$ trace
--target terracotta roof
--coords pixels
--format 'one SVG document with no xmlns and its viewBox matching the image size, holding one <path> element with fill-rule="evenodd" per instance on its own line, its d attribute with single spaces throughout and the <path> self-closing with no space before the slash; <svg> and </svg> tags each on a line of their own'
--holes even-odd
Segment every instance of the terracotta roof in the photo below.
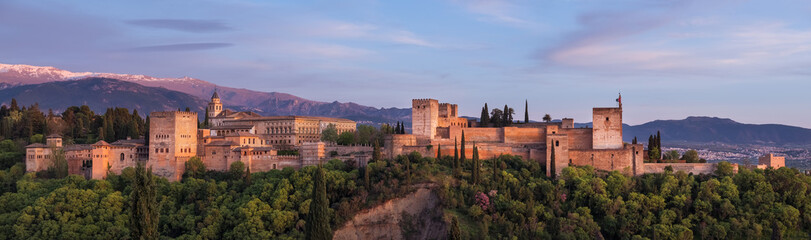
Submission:
<svg viewBox="0 0 811 240">
<path fill-rule="evenodd" d="M 288 116 L 260 116 L 247 118 L 228 120 L 225 121 L 233 121 L 231 122 L 240 121 L 252 121 L 275 120 L 286 120 L 307 119 L 324 121 L 337 122 L 344 122 L 348 123 L 350 122 L 355 123 L 355 121 L 347 119 L 339 118 L 326 117 L 310 116 L 299 116 L 292 115 Z"/>
<path fill-rule="evenodd" d="M 212 142 L 205 145 L 209 146 L 230 146 L 239 145 L 231 141 L 222 140 L 218 140 L 216 141 L 212 141 Z"/>
<path fill-rule="evenodd" d="M 68 145 L 64 147 L 64 150 L 67 151 L 73 151 L 88 150 L 92 149 L 92 146 L 89 144 L 71 144 L 73 145 Z"/>
<path fill-rule="evenodd" d="M 218 99 L 219 97 L 216 91 L 214 91 L 212 98 L 213 99 Z"/>
<path fill-rule="evenodd" d="M 234 125 L 230 125 L 218 126 L 211 127 L 212 130 L 216 130 L 233 129 L 250 129 L 255 127 L 253 125 L 235 124 Z"/>
<path fill-rule="evenodd" d="M 233 133 L 228 133 L 224 136 L 228 137 L 230 136 L 251 137 L 258 137 L 258 135 L 246 132 L 235 132 Z"/>
<path fill-rule="evenodd" d="M 103 140 L 101 140 L 92 145 L 93 146 L 109 146 L 110 144 Z"/>
<path fill-rule="evenodd" d="M 48 147 L 44 144 L 40 143 L 35 143 L 33 144 L 27 145 L 26 148 L 45 148 Z"/>
<path fill-rule="evenodd" d="M 46 137 L 47 138 L 61 138 L 63 137 L 59 134 L 51 134 Z"/>
</svg>

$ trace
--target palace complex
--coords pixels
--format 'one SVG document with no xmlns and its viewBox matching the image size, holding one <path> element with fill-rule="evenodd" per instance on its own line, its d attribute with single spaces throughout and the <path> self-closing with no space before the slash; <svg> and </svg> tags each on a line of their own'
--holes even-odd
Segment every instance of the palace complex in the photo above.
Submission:
<svg viewBox="0 0 811 240">
<path fill-rule="evenodd" d="M 253 171 L 264 171 L 289 167 L 298 168 L 309 165 L 315 165 L 325 160 L 329 151 L 340 155 L 331 157 L 346 160 L 353 160 L 365 164 L 371 154 L 371 146 L 341 146 L 329 145 L 321 142 L 321 133 L 331 125 L 335 127 L 338 134 L 345 132 L 354 132 L 357 124 L 352 120 L 334 118 L 297 116 L 274 116 L 266 117 L 250 112 L 234 112 L 223 108 L 221 101 L 215 92 L 208 107 L 211 127 L 207 129 L 198 129 L 198 113 L 181 111 L 155 112 L 150 114 L 148 145 L 144 139 L 122 140 L 111 143 L 100 141 L 94 144 L 76 144 L 63 147 L 61 135 L 49 135 L 45 144 L 36 143 L 26 147 L 26 171 L 45 171 L 52 163 L 57 151 L 63 151 L 67 162 L 69 173 L 83 175 L 88 178 L 98 179 L 105 178 L 108 172 L 120 174 L 123 169 L 141 163 L 151 167 L 156 175 L 165 177 L 171 181 L 179 180 L 184 173 L 186 161 L 195 156 L 199 157 L 209 170 L 227 171 L 233 162 L 240 161 Z M 279 151 L 284 151 L 288 155 L 279 155 Z"/>
<path fill-rule="evenodd" d="M 610 171 L 617 170 L 629 175 L 640 175 L 646 173 L 663 172 L 668 165 L 676 171 L 681 170 L 697 174 L 713 172 L 715 163 L 648 163 L 643 161 L 647 154 L 643 144 L 631 144 L 622 142 L 622 103 L 619 97 L 617 107 L 592 108 L 592 128 L 575 128 L 573 118 L 563 118 L 561 122 L 522 123 L 504 127 L 496 127 L 478 126 L 476 121 L 458 117 L 456 104 L 440 103 L 434 99 L 412 99 L 412 134 L 388 135 L 385 142 L 385 154 L 390 157 L 415 151 L 427 155 L 453 156 L 455 149 L 460 149 L 468 159 L 472 156 L 473 146 L 477 147 L 481 159 L 490 158 L 505 154 L 520 156 L 525 159 L 539 162 L 552 172 L 560 174 L 563 168 L 572 165 L 589 165 L 601 170 Z M 459 148 L 464 137 L 466 148 Z"/>
<path fill-rule="evenodd" d="M 321 142 L 321 132 L 333 125 L 338 133 L 356 131 L 356 122 L 347 119 L 300 116 L 263 116 L 250 112 L 236 112 L 225 109 L 218 95 L 214 93 L 207 109 L 210 128 L 200 129 L 197 124 L 198 113 L 181 111 L 155 112 L 150 114 L 148 142 L 143 139 L 130 139 L 111 142 L 99 141 L 94 144 L 76 144 L 63 146 L 61 135 L 48 135 L 45 144 L 37 143 L 26 146 L 26 171 L 43 171 L 52 165 L 56 156 L 64 156 L 70 174 L 76 174 L 95 179 L 105 178 L 109 172 L 120 174 L 123 169 L 141 163 L 151 167 L 154 173 L 173 181 L 180 180 L 185 170 L 185 164 L 191 157 L 199 157 L 209 170 L 227 171 L 234 162 L 240 161 L 254 172 L 289 167 L 297 168 L 321 163 L 328 158 L 352 160 L 359 165 L 364 165 L 371 158 L 372 148 L 368 146 L 335 146 Z M 589 165 L 601 170 L 610 171 L 617 170 L 629 175 L 662 172 L 669 166 L 675 171 L 680 170 L 697 174 L 710 173 L 716 168 L 714 163 L 648 163 L 643 160 L 647 154 L 642 144 L 629 144 L 622 141 L 622 124 L 623 110 L 620 98 L 616 107 L 592 108 L 592 128 L 575 127 L 573 118 L 563 118 L 561 122 L 517 123 L 503 127 L 478 126 L 477 122 L 458 117 L 458 108 L 456 104 L 441 103 L 433 99 L 413 99 L 412 104 L 412 134 L 388 134 L 384 140 L 383 156 L 389 157 L 416 152 L 433 156 L 439 155 L 452 156 L 457 148 L 461 149 L 468 158 L 472 157 L 473 146 L 477 147 L 480 157 L 484 159 L 506 154 L 519 156 L 529 161 L 537 161 L 559 175 L 564 167 L 572 165 Z M 760 159 L 760 167 L 778 167 L 786 165 L 784 158 L 767 155 Z M 462 141 L 466 142 L 467 148 L 459 147 Z"/>
</svg>

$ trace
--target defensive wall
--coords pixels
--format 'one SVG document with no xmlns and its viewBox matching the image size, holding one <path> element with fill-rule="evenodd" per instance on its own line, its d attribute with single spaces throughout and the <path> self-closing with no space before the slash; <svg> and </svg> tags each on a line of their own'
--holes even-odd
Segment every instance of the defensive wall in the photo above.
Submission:
<svg viewBox="0 0 811 240">
<path fill-rule="evenodd" d="M 715 170 L 717 164 L 707 163 L 643 163 L 645 173 L 661 173 L 665 172 L 665 168 L 669 166 L 673 168 L 673 172 L 683 171 L 687 173 L 691 173 L 695 175 L 702 174 L 712 174 Z M 733 168 L 733 172 L 738 172 L 738 164 L 732 164 Z"/>
</svg>

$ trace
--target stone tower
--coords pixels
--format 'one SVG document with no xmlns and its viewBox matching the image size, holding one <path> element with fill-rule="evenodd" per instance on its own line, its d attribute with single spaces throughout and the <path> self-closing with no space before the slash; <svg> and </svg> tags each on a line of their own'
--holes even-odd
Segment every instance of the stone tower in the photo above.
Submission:
<svg viewBox="0 0 811 240">
<path fill-rule="evenodd" d="M 208 117 L 211 118 L 218 116 L 223 110 L 223 106 L 219 97 L 218 96 L 217 92 L 215 91 L 212 96 L 211 101 L 208 105 Z"/>
<path fill-rule="evenodd" d="M 196 156 L 197 150 L 197 112 L 173 111 L 168 112 L 154 112 L 150 114 L 149 145 L 149 155 L 148 166 L 152 167 L 156 175 L 164 177 L 171 181 L 179 181 L 185 169 L 185 162 L 191 157 Z"/>
<path fill-rule="evenodd" d="M 615 108 L 593 108 L 593 133 L 592 137 L 593 143 L 593 149 L 619 149 L 623 148 L 622 135 L 622 107 L 617 107 Z"/>
<path fill-rule="evenodd" d="M 439 110 L 439 105 L 438 100 L 432 99 L 412 99 L 412 133 L 420 137 L 426 137 L 430 139 L 434 137 L 436 133 L 436 127 L 438 126 Z"/>
</svg>

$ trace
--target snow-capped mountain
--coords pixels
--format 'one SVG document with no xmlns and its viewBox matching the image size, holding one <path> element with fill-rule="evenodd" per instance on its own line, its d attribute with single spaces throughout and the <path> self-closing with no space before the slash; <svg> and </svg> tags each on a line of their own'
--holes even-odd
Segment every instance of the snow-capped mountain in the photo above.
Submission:
<svg viewBox="0 0 811 240">
<path fill-rule="evenodd" d="M 265 115 L 298 115 L 342 117 L 360 121 L 376 123 L 391 123 L 397 121 L 403 121 L 410 122 L 410 109 L 378 108 L 363 106 L 355 103 L 325 102 L 314 101 L 298 97 L 287 93 L 254 91 L 246 89 L 226 87 L 191 77 L 169 78 L 161 78 L 143 75 L 88 72 L 73 72 L 53 67 L 41 66 L 0 64 L 0 89 L 5 89 L 13 87 L 51 82 L 72 81 L 90 78 L 106 78 L 135 83 L 149 87 L 159 87 L 192 95 L 204 100 L 208 100 L 216 90 L 226 106 L 240 110 L 249 110 Z M 9 99 L 0 99 L 1 103 Z"/>
</svg>

